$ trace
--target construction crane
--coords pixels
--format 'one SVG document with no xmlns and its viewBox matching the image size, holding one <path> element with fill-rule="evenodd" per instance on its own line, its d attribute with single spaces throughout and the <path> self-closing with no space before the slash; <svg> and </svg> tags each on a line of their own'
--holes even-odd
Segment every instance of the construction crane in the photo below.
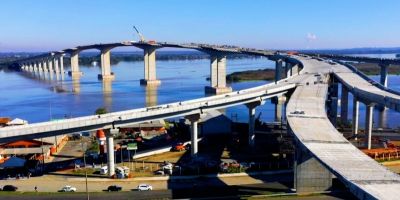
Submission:
<svg viewBox="0 0 400 200">
<path fill-rule="evenodd" d="M 133 27 L 137 33 L 140 39 L 140 42 L 144 43 L 145 42 L 145 38 L 144 37 L 138 30 L 134 25 Z"/>
</svg>

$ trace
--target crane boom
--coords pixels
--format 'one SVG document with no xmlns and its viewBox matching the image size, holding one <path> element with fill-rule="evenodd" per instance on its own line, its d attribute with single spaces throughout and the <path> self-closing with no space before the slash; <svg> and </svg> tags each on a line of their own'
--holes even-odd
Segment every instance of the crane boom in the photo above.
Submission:
<svg viewBox="0 0 400 200">
<path fill-rule="evenodd" d="M 133 27 L 137 33 L 140 39 L 140 42 L 145 42 L 145 38 L 144 37 L 138 30 L 134 25 Z"/>
</svg>

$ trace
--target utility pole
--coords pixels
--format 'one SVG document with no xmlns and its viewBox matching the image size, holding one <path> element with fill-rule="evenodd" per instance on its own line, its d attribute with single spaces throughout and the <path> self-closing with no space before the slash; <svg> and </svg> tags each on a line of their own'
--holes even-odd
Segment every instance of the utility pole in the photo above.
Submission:
<svg viewBox="0 0 400 200">
<path fill-rule="evenodd" d="M 81 137 L 81 144 L 83 155 L 84 166 L 85 176 L 85 182 L 86 190 L 87 200 L 89 200 L 90 199 L 88 189 L 88 181 L 87 176 L 86 161 L 86 153 L 84 149 L 83 137 L 82 139 Z"/>
</svg>

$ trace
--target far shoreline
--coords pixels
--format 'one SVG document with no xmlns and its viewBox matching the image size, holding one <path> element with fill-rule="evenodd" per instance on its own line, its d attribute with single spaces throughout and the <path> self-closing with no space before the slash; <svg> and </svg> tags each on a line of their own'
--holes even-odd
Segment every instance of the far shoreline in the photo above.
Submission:
<svg viewBox="0 0 400 200">
<path fill-rule="evenodd" d="M 248 70 L 239 72 L 235 72 L 227 75 L 225 79 L 229 82 L 238 82 L 259 81 L 270 81 L 274 80 L 275 74 L 275 69 L 265 68 L 267 69 L 252 70 Z M 360 71 L 368 76 L 380 75 L 380 68 L 378 64 L 370 63 L 353 63 L 352 65 L 356 67 Z M 400 65 L 391 65 L 388 69 L 388 74 L 391 75 L 400 75 Z"/>
</svg>

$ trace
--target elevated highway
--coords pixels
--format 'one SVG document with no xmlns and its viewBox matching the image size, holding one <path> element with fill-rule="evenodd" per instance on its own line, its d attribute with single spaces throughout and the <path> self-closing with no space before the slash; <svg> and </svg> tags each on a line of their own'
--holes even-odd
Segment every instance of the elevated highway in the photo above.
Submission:
<svg viewBox="0 0 400 200">
<path fill-rule="evenodd" d="M 336 129 L 334 125 L 337 114 L 337 88 L 338 82 L 355 96 L 356 100 L 368 104 L 366 125 L 369 139 L 371 134 L 372 118 L 372 109 L 374 105 L 380 105 L 400 111 L 400 95 L 396 92 L 389 89 L 370 80 L 351 66 L 344 63 L 315 59 L 309 56 L 292 56 L 275 54 L 269 51 L 249 49 L 216 47 L 203 45 L 180 45 L 165 43 L 158 43 L 153 45 L 145 44 L 152 48 L 169 47 L 188 48 L 195 49 L 211 53 L 211 75 L 214 66 L 222 66 L 224 71 L 224 56 L 229 53 L 241 53 L 264 56 L 276 62 L 276 79 L 274 83 L 254 88 L 198 99 L 101 115 L 95 115 L 52 122 L 47 122 L 15 127 L 0 128 L 0 142 L 8 141 L 23 138 L 31 138 L 62 134 L 73 132 L 100 129 L 108 129 L 107 138 L 108 148 L 112 149 L 113 130 L 125 125 L 159 119 L 184 116 L 191 121 L 192 137 L 192 156 L 197 153 L 197 123 L 202 113 L 210 110 L 245 104 L 249 109 L 249 145 L 254 142 L 254 113 L 255 107 L 262 104 L 266 99 L 281 96 L 286 93 L 292 93 L 286 109 L 286 114 L 291 132 L 296 136 L 296 149 L 295 186 L 298 192 L 305 192 L 325 190 L 331 186 L 332 174 L 339 178 L 359 199 L 396 199 L 400 194 L 400 176 L 391 172 L 361 152 L 343 137 Z M 286 78 L 282 79 L 282 62 L 285 62 Z M 100 48 L 98 45 L 78 48 Z M 327 115 L 327 101 L 330 101 Z M 112 153 L 108 160 L 114 160 Z M 109 162 L 109 169 L 115 168 Z M 133 43 L 120 45 L 135 45 Z"/>
<path fill-rule="evenodd" d="M 372 95 L 383 96 L 388 95 L 396 99 L 400 99 L 398 95 L 386 92 L 381 90 L 366 80 L 361 78 L 349 68 L 343 65 L 338 64 L 334 65 L 308 58 L 297 58 L 302 61 L 305 67 L 301 73 L 302 78 L 288 102 L 286 114 L 291 131 L 296 137 L 297 141 L 296 159 L 297 159 L 296 175 L 297 179 L 296 181 L 298 190 L 306 190 L 310 187 L 330 187 L 329 181 L 330 173 L 334 174 L 337 178 L 341 179 L 354 195 L 361 199 L 397 199 L 400 194 L 400 176 L 390 171 L 360 151 L 343 137 L 341 133 L 337 131 L 330 121 L 326 113 L 326 102 L 328 94 L 329 83 L 330 75 L 337 77 L 347 86 L 353 88 L 357 91 L 355 95 L 364 95 L 368 93 L 372 96 L 366 95 L 367 100 L 373 102 L 379 101 L 382 98 L 375 99 Z M 314 158 L 324 166 L 319 168 L 317 164 L 311 165 Z M 322 82 L 318 81 L 317 74 L 322 75 Z M 304 111 L 304 114 L 295 114 L 299 110 Z M 309 152 L 312 156 L 306 157 Z M 325 167 L 328 171 L 324 170 Z"/>
<path fill-rule="evenodd" d="M 45 137 L 70 133 L 102 129 L 119 128 L 127 125 L 145 122 L 154 120 L 185 116 L 205 113 L 209 110 L 221 109 L 238 105 L 247 104 L 257 102 L 261 103 L 267 99 L 277 96 L 281 96 L 289 90 L 294 89 L 296 85 L 283 79 L 277 84 L 273 83 L 254 88 L 242 90 L 220 95 L 167 104 L 144 108 L 123 111 L 100 115 L 96 115 L 81 117 L 70 119 L 64 119 L 52 122 L 45 122 L 19 126 L 0 128 L 0 143 L 20 139 Z"/>
</svg>

